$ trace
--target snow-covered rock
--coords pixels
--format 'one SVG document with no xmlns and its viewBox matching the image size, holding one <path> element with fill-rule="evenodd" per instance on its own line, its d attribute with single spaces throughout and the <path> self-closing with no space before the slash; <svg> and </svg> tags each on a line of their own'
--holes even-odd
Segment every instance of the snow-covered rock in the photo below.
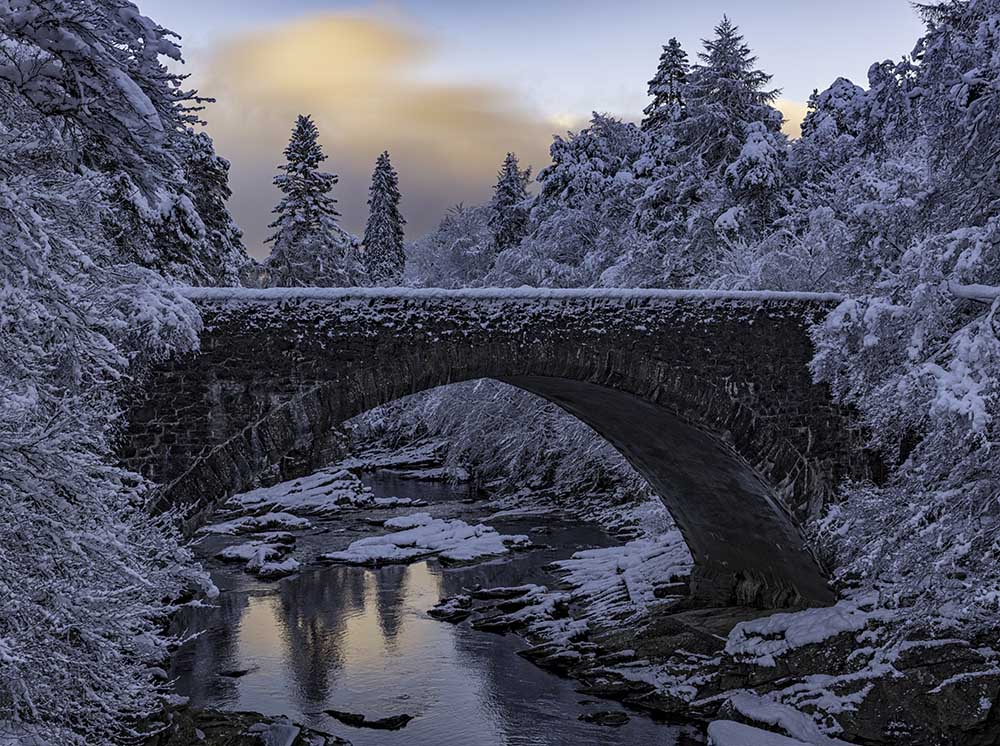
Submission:
<svg viewBox="0 0 1000 746">
<path fill-rule="evenodd" d="M 709 746 L 807 746 L 805 742 L 729 720 L 720 720 L 709 723 L 708 732 Z"/>
<path fill-rule="evenodd" d="M 871 622 L 885 614 L 874 610 L 867 604 L 873 602 L 874 598 L 844 599 L 831 607 L 810 609 L 789 613 L 780 613 L 736 625 L 729 634 L 725 653 L 741 661 L 763 666 L 774 666 L 776 658 L 793 649 L 821 642 L 845 632 L 860 632 Z"/>
<path fill-rule="evenodd" d="M 310 528 L 312 524 L 308 519 L 299 517 L 286 512 L 270 512 L 257 516 L 244 516 L 220 523 L 207 525 L 199 529 L 200 533 L 207 534 L 234 535 L 272 530 L 293 530 Z"/>
<path fill-rule="evenodd" d="M 371 507 L 375 499 L 370 488 L 366 487 L 357 476 L 344 469 L 333 471 L 318 471 L 306 477 L 288 481 L 269 487 L 260 488 L 234 496 L 228 501 L 232 506 L 245 509 L 271 508 L 294 513 L 331 513 L 350 507 Z"/>
<path fill-rule="evenodd" d="M 446 561 L 467 562 L 507 554 L 512 547 L 524 547 L 530 544 L 530 538 L 524 535 L 502 535 L 491 527 L 482 524 L 472 525 L 460 520 L 447 520 L 434 518 L 426 512 L 386 520 L 384 525 L 388 528 L 403 530 L 380 536 L 368 537 L 353 542 L 346 550 L 324 554 L 322 558 L 328 561 L 372 565 L 407 563 L 423 557 L 436 556 Z"/>
</svg>

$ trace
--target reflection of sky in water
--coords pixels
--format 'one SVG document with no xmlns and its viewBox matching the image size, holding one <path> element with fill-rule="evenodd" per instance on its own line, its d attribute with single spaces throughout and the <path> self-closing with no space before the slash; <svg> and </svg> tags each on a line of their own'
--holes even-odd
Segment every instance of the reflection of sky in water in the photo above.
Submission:
<svg viewBox="0 0 1000 746">
<path fill-rule="evenodd" d="M 405 712 L 437 722 L 440 711 L 460 714 L 463 721 L 476 723 L 483 743 L 504 743 L 504 723 L 490 692 L 484 690 L 480 676 L 456 644 L 453 628 L 421 616 L 440 599 L 440 578 L 424 563 L 406 567 L 393 567 L 377 571 L 353 568 L 334 568 L 311 575 L 349 576 L 335 579 L 350 584 L 351 575 L 360 579 L 360 594 L 343 593 L 347 606 L 331 614 L 319 608 L 301 610 L 288 595 L 252 597 L 239 624 L 238 641 L 231 668 L 253 668 L 253 672 L 238 680 L 236 698 L 224 701 L 227 708 L 291 714 L 320 728 L 347 735 L 357 744 L 412 740 L 424 729 L 420 720 L 411 723 L 402 734 L 366 733 L 332 724 L 326 717 L 314 714 L 320 709 L 333 707 L 377 717 Z M 468 731 L 452 732 L 453 715 L 446 717 L 447 728 L 431 726 L 427 733 L 437 743 L 468 743 Z"/>
<path fill-rule="evenodd" d="M 281 714 L 351 740 L 357 746 L 468 746 L 562 746 L 592 744 L 657 746 L 676 743 L 677 730 L 637 716 L 624 728 L 612 729 L 579 722 L 576 717 L 586 711 L 574 683 L 543 672 L 515 654 L 526 645 L 514 636 L 503 637 L 431 620 L 425 612 L 441 598 L 478 583 L 518 584 L 552 559 L 551 553 L 535 552 L 511 562 L 442 571 L 435 563 L 388 567 L 377 570 L 339 566 L 308 572 L 277 585 L 275 593 L 223 593 L 218 610 L 198 612 L 191 629 L 204 629 L 204 635 L 178 651 L 173 670 L 180 692 L 191 697 L 194 705 Z M 417 719 L 395 733 L 349 728 L 320 713 L 329 708 L 362 713 L 375 718 L 407 712 Z M 586 530 L 570 524 L 545 538 L 552 544 L 568 546 Z M 221 677 L 218 671 L 252 669 L 241 678 Z M 607 701 L 598 709 L 613 709 L 618 706 Z"/>
</svg>

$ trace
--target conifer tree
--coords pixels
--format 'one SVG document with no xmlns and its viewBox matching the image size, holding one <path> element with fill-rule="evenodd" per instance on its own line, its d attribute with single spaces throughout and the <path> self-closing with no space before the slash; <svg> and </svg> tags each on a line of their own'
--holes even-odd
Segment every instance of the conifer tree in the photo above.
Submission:
<svg viewBox="0 0 1000 746">
<path fill-rule="evenodd" d="M 527 186 L 530 179 L 531 168 L 521 171 L 517 157 L 514 153 L 507 153 L 503 164 L 498 173 L 498 178 L 490 205 L 491 214 L 489 223 L 497 250 L 502 250 L 517 244 L 525 236 L 528 220 L 528 210 L 525 203 L 528 197 Z"/>
<path fill-rule="evenodd" d="M 327 159 L 318 140 L 318 128 L 309 115 L 299 115 L 289 142 L 284 151 L 286 163 L 278 167 L 282 173 L 274 177 L 274 183 L 284 195 L 282 199 L 273 211 L 278 217 L 270 226 L 277 230 L 266 243 L 282 243 L 322 229 L 326 221 L 336 221 L 340 214 L 335 207 L 336 201 L 329 194 L 338 181 L 338 175 L 319 171 L 320 164 Z"/>
<path fill-rule="evenodd" d="M 687 55 L 676 38 L 671 38 L 667 45 L 663 46 L 657 73 L 649 83 L 648 91 L 653 100 L 644 110 L 642 129 L 646 131 L 654 131 L 667 123 L 677 121 L 684 115 L 684 98 L 683 89 L 686 83 L 689 67 Z"/>
<path fill-rule="evenodd" d="M 318 128 L 309 116 L 299 115 L 284 154 L 287 162 L 279 167 L 281 173 L 274 178 L 274 183 L 284 195 L 273 212 L 278 216 L 271 226 L 276 232 L 266 241 L 275 245 L 266 263 L 262 284 L 273 286 L 347 286 L 360 284 L 364 281 L 357 250 L 358 241 L 339 226 L 335 199 L 329 194 L 338 180 L 337 175 L 319 170 L 320 166 L 327 158 L 318 141 Z"/>
<path fill-rule="evenodd" d="M 405 265 L 404 236 L 403 226 L 406 222 L 399 210 L 400 195 L 397 174 L 390 161 L 389 153 L 385 151 L 378 157 L 373 175 L 368 198 L 369 214 L 363 241 L 363 261 L 371 282 L 377 285 L 397 285 L 401 282 Z"/>
<path fill-rule="evenodd" d="M 679 125 L 679 141 L 694 151 L 688 155 L 702 159 L 708 168 L 724 170 L 740 153 L 746 141 L 749 124 L 762 122 L 769 131 L 777 133 L 782 125 L 782 115 L 771 105 L 781 91 L 765 89 L 772 76 L 756 68 L 757 57 L 753 55 L 736 25 L 725 16 L 715 30 L 715 38 L 703 40 L 704 51 L 698 54 L 702 63 L 691 71 L 686 88 L 686 118 Z"/>
</svg>

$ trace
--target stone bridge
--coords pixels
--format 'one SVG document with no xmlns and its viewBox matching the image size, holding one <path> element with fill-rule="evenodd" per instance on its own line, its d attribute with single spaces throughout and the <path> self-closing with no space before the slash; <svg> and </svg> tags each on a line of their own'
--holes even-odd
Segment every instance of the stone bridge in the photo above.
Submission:
<svg viewBox="0 0 1000 746">
<path fill-rule="evenodd" d="M 412 290 L 344 289 L 258 290 L 200 289 L 187 292 L 205 317 L 200 350 L 152 369 L 129 409 L 123 462 L 163 486 L 164 501 L 203 508 L 266 478 L 295 476 L 325 465 L 330 434 L 339 423 L 379 405 L 435 386 L 477 378 L 495 378 L 553 401 L 608 439 L 657 491 L 681 529 L 696 561 L 692 592 L 712 602 L 771 606 L 832 601 L 831 591 L 798 526 L 803 519 L 818 512 L 842 478 L 868 476 L 873 464 L 847 411 L 834 404 L 826 387 L 813 383 L 807 365 L 813 353 L 807 327 L 836 303 L 837 296 L 807 294 L 584 290 Z"/>
</svg>

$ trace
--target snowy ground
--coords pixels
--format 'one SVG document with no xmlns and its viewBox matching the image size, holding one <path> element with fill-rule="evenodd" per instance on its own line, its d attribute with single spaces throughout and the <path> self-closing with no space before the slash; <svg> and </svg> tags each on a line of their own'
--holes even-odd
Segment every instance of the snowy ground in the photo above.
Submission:
<svg viewBox="0 0 1000 746">
<path fill-rule="evenodd" d="M 224 520 L 202 527 L 198 532 L 205 536 L 239 536 L 246 539 L 241 543 L 228 545 L 215 555 L 224 562 L 242 563 L 247 572 L 266 580 L 281 578 L 300 570 L 300 562 L 292 557 L 297 539 L 302 532 L 313 528 L 321 521 L 348 511 L 382 510 L 425 506 L 425 501 L 398 497 L 376 497 L 356 474 L 338 466 L 305 477 L 236 495 L 226 502 L 223 513 Z"/>
</svg>

